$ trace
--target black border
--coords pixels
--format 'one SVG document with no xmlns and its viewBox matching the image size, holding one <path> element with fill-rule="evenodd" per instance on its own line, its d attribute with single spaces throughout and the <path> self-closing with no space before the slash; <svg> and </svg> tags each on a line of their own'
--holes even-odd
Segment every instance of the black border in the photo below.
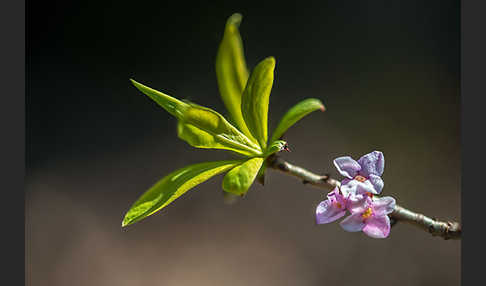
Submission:
<svg viewBox="0 0 486 286">
<path fill-rule="evenodd" d="M 482 1 L 461 1 L 461 87 L 462 119 L 461 126 L 462 132 L 461 136 L 462 158 L 462 221 L 463 227 L 462 250 L 462 264 L 461 275 L 462 285 L 474 285 L 483 284 L 484 276 L 482 253 L 484 254 L 482 230 L 484 223 L 484 210 L 485 192 L 480 184 L 484 176 L 484 147 L 486 143 L 483 134 L 486 129 L 483 124 L 483 117 L 485 106 L 484 100 L 485 92 L 484 85 L 486 78 L 486 59 L 485 55 L 486 47 L 485 31 L 486 23 L 484 13 L 486 9 L 486 3 Z"/>
<path fill-rule="evenodd" d="M 4 263 L 2 274 L 2 284 L 9 285 L 25 285 L 25 211 L 24 188 L 25 166 L 25 57 L 25 0 L 3 1 L 0 7 L 0 35 L 2 35 L 1 48 L 1 60 L 2 74 L 1 78 L 2 88 L 2 101 L 0 115 L 0 124 L 2 132 L 1 143 L 2 147 L 1 162 L 2 170 L 1 174 L 2 212 L 2 259 Z"/>
</svg>

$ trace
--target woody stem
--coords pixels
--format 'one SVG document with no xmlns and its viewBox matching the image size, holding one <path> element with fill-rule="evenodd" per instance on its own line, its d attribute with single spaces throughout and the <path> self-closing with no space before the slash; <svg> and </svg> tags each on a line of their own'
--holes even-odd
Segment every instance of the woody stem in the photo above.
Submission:
<svg viewBox="0 0 486 286">
<path fill-rule="evenodd" d="M 396 204 L 394 211 L 389 215 L 393 222 L 404 222 L 413 225 L 430 233 L 434 236 L 439 236 L 445 239 L 461 239 L 462 228 L 460 222 L 442 221 L 431 218 L 422 214 L 414 212 Z M 279 171 L 287 175 L 290 175 L 302 180 L 304 184 L 308 184 L 316 187 L 325 189 L 330 191 L 336 187 L 340 187 L 340 182 L 330 177 L 330 175 L 319 175 L 312 172 L 301 167 L 294 165 L 275 155 L 271 155 L 267 160 L 267 165 L 268 167 Z"/>
</svg>

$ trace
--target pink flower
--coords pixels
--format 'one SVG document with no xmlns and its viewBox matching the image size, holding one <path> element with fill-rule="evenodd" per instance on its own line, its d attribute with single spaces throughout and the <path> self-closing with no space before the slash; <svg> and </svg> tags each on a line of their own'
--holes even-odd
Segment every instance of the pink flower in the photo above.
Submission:
<svg viewBox="0 0 486 286">
<path fill-rule="evenodd" d="M 327 200 L 322 201 L 316 208 L 316 220 L 317 224 L 324 224 L 332 222 L 342 217 L 346 214 L 346 206 L 347 202 L 345 198 L 340 194 L 337 187 L 327 195 Z"/>
<path fill-rule="evenodd" d="M 351 232 L 355 232 L 362 231 L 369 236 L 375 238 L 386 238 L 390 232 L 390 220 L 388 216 L 394 209 L 396 203 L 394 198 L 387 196 L 388 197 L 375 198 L 367 197 L 364 203 L 352 209 L 351 215 L 340 222 L 341 227 L 345 230 Z"/>
<path fill-rule="evenodd" d="M 382 153 L 377 150 L 363 156 L 357 161 L 348 156 L 336 158 L 334 161 L 335 166 L 342 175 L 348 177 L 341 182 L 341 188 L 337 187 L 327 195 L 327 199 L 321 202 L 316 209 L 316 220 L 318 224 L 324 224 L 332 222 L 344 216 L 348 210 L 351 214 L 339 223 L 344 230 L 351 232 L 355 232 L 362 231 L 369 236 L 375 238 L 387 238 L 390 232 L 390 220 L 388 216 L 394 210 L 396 202 L 394 198 L 390 197 L 374 197 L 374 194 L 378 194 L 382 191 L 384 184 L 380 176 L 383 174 L 384 166 L 384 158 Z"/>
<path fill-rule="evenodd" d="M 384 170 L 384 157 L 382 152 L 374 151 L 363 156 L 357 161 L 348 156 L 341 157 L 334 159 L 334 164 L 342 176 L 348 177 L 341 182 L 341 191 L 346 197 L 349 193 L 358 195 L 367 193 L 376 194 L 380 194 L 384 186 L 384 181 L 380 178 Z"/>
<path fill-rule="evenodd" d="M 342 217 L 346 214 L 346 210 L 352 212 L 361 210 L 362 206 L 366 201 L 367 197 L 363 196 L 355 196 L 352 194 L 348 194 L 347 198 L 341 194 L 338 187 L 337 187 L 327 195 L 327 199 L 323 201 L 317 206 L 316 211 L 316 220 L 317 224 L 324 224 L 332 222 Z"/>
</svg>

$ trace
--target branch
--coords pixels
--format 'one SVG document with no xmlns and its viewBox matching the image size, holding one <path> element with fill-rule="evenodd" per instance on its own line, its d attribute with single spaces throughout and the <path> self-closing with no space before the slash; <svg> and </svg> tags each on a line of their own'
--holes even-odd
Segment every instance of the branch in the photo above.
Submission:
<svg viewBox="0 0 486 286">
<path fill-rule="evenodd" d="M 394 211 L 389 215 L 393 223 L 400 222 L 404 222 L 420 228 L 430 233 L 434 236 L 439 236 L 445 239 L 460 239 L 462 230 L 460 222 L 441 221 L 426 216 L 422 214 L 411 211 L 401 206 L 396 205 Z M 267 160 L 267 167 L 274 169 L 302 180 L 304 184 L 308 184 L 331 191 L 336 187 L 340 187 L 340 182 L 332 178 L 328 174 L 324 175 L 318 175 L 298 166 L 293 165 L 286 161 L 276 155 L 272 155 Z"/>
</svg>

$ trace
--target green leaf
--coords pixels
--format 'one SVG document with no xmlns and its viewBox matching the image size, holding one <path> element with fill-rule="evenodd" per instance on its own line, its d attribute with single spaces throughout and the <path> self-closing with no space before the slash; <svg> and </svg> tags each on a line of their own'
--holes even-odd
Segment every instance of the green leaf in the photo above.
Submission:
<svg viewBox="0 0 486 286">
<path fill-rule="evenodd" d="M 259 63 L 252 72 L 243 93 L 241 107 L 243 116 L 248 127 L 254 138 L 256 138 L 262 148 L 265 149 L 267 141 L 268 112 L 269 98 L 273 83 L 274 77 L 275 59 L 272 57 L 268 57 Z"/>
<path fill-rule="evenodd" d="M 126 214 L 122 223 L 122 227 L 132 224 L 145 218 L 151 215 L 165 207 L 189 190 L 199 184 L 218 174 L 228 170 L 242 162 L 243 161 L 218 161 L 214 162 L 205 162 L 192 165 L 179 169 L 164 177 L 148 190 L 134 203 Z"/>
<path fill-rule="evenodd" d="M 269 145 L 264 155 L 266 157 L 267 157 L 273 154 L 281 151 L 286 150 L 288 151 L 288 147 L 287 142 L 286 142 L 282 140 L 275 140 Z"/>
<path fill-rule="evenodd" d="M 246 125 L 241 112 L 241 97 L 249 76 L 249 74 L 244 56 L 243 44 L 241 38 L 238 28 L 241 22 L 242 18 L 241 14 L 236 13 L 229 17 L 226 23 L 224 34 L 217 53 L 215 66 L 219 89 L 221 96 L 226 107 L 238 128 L 251 139 L 251 134 Z"/>
<path fill-rule="evenodd" d="M 261 148 L 228 122 L 222 115 L 211 109 L 199 105 L 181 101 L 156 90 L 152 89 L 133 80 L 130 81 L 142 92 L 151 98 L 179 120 L 178 125 L 178 136 L 187 142 L 192 146 L 200 148 L 210 148 L 230 150 L 247 156 L 262 155 Z"/>
<path fill-rule="evenodd" d="M 290 109 L 287 112 L 282 118 L 279 123 L 273 134 L 270 141 L 274 141 L 278 139 L 294 124 L 305 116 L 314 111 L 318 110 L 325 111 L 325 107 L 319 99 L 310 98 L 302 101 L 295 105 Z"/>
<path fill-rule="evenodd" d="M 187 104 L 173 97 L 158 91 L 139 83 L 132 79 L 130 79 L 131 82 L 136 88 L 149 97 L 162 107 L 169 113 L 177 118 L 183 117 L 183 110 L 187 109 Z"/>
<path fill-rule="evenodd" d="M 223 190 L 234 194 L 241 195 L 245 194 L 255 179 L 262 165 L 264 158 L 260 157 L 257 157 L 250 159 L 239 165 L 230 170 L 225 176 L 222 184 Z"/>
</svg>

